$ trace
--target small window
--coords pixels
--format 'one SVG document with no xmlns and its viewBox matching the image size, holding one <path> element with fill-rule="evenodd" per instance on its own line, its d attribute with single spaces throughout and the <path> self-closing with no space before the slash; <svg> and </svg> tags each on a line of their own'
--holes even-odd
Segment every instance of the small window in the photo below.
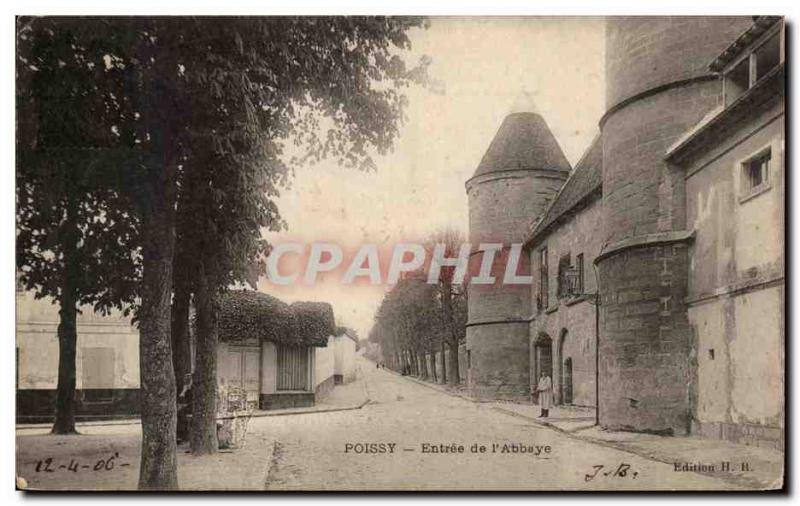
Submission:
<svg viewBox="0 0 800 506">
<path fill-rule="evenodd" d="M 575 268 L 577 269 L 577 294 L 583 294 L 585 289 L 584 282 L 584 257 L 582 253 L 577 255 Z"/>
<path fill-rule="evenodd" d="M 573 288 L 571 285 L 570 277 L 571 265 L 571 254 L 566 254 L 559 259 L 558 270 L 558 285 L 557 289 L 558 297 L 561 298 L 569 296 L 573 294 Z"/>
<path fill-rule="evenodd" d="M 771 155 L 771 150 L 768 149 L 742 163 L 743 184 L 742 189 L 745 196 L 758 191 L 766 187 L 769 183 Z"/>
<path fill-rule="evenodd" d="M 538 308 L 541 309 L 546 309 L 549 304 L 549 295 L 548 252 L 547 248 L 540 249 L 540 262 L 539 275 L 540 275 Z"/>
</svg>

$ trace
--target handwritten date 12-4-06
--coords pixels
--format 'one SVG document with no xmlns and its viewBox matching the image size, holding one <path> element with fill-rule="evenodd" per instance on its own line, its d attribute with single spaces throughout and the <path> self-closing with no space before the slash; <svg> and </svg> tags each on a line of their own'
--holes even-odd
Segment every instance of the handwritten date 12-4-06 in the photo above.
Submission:
<svg viewBox="0 0 800 506">
<path fill-rule="evenodd" d="M 37 473 L 42 472 L 46 472 L 50 473 L 60 471 L 69 471 L 77 473 L 81 470 L 90 471 L 112 471 L 116 466 L 125 467 L 131 464 L 119 461 L 119 453 L 116 452 L 107 458 L 100 458 L 95 461 L 83 462 L 74 459 L 70 459 L 69 463 L 64 463 L 58 464 L 50 457 L 37 461 L 35 469 Z"/>
</svg>

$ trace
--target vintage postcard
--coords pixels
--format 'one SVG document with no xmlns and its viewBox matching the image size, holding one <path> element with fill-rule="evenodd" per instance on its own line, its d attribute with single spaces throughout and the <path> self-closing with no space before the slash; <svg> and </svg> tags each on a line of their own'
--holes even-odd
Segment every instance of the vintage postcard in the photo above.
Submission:
<svg viewBox="0 0 800 506">
<path fill-rule="evenodd" d="M 785 363 L 786 40 L 783 16 L 501 17 L 281 16 L 61 17 L 16 17 L 16 488 L 27 491 L 187 490 L 264 491 L 781 491 L 785 482 Z"/>
</svg>

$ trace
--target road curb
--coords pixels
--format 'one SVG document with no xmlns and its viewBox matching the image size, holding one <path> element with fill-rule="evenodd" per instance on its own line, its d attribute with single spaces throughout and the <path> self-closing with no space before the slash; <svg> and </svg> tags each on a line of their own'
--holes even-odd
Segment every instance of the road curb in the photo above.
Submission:
<svg viewBox="0 0 800 506">
<path fill-rule="evenodd" d="M 276 413 L 262 412 L 250 415 L 251 418 L 270 417 L 282 416 L 299 415 L 319 413 L 327 413 L 331 412 L 355 410 L 360 409 L 371 402 L 371 399 L 366 399 L 360 404 L 342 407 L 336 407 L 313 410 L 300 411 L 296 412 L 282 412 Z"/>
<path fill-rule="evenodd" d="M 429 388 L 433 389 L 451 396 L 460 398 L 466 401 L 477 404 L 494 402 L 496 401 L 484 400 L 476 400 L 459 393 L 453 392 L 442 387 L 438 384 L 427 382 L 408 375 L 403 375 L 390 369 L 386 370 L 399 377 Z"/>
<path fill-rule="evenodd" d="M 370 403 L 371 399 L 367 398 L 358 404 L 340 407 L 336 407 L 290 412 L 274 412 L 276 413 L 264 412 L 255 413 L 248 415 L 250 418 L 273 417 L 278 416 L 301 415 L 317 413 L 326 413 L 340 411 L 345 411 L 361 409 L 366 405 Z M 108 426 L 141 425 L 141 419 L 131 419 L 122 421 L 94 422 L 78 423 L 76 428 L 87 427 Z M 52 427 L 52 423 L 47 424 L 16 425 L 15 430 L 34 430 Z M 231 417 L 222 417 L 226 419 Z"/>
<path fill-rule="evenodd" d="M 568 431 L 554 425 L 510 410 L 494 406 L 492 409 L 507 415 L 524 419 L 536 425 L 554 430 L 569 438 L 612 449 L 664 464 L 673 465 L 676 461 L 643 451 L 638 451 L 619 444 L 592 437 L 579 435 L 575 432 Z M 749 489 L 753 488 L 753 482 L 749 479 L 733 475 L 726 475 L 722 476 L 711 473 L 707 473 L 699 471 L 691 471 L 696 474 L 718 479 L 739 486 Z"/>
</svg>

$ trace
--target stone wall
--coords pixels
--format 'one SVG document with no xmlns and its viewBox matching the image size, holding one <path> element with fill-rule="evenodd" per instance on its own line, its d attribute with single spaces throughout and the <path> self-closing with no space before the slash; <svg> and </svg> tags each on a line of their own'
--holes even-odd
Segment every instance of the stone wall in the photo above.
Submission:
<svg viewBox="0 0 800 506">
<path fill-rule="evenodd" d="M 95 313 L 91 307 L 83 306 L 77 317 L 76 384 L 76 419 L 81 420 L 96 420 L 139 415 L 139 334 L 128 318 L 117 311 L 105 316 Z M 16 292 L 16 367 L 15 373 L 17 420 L 27 422 L 48 422 L 53 420 L 58 374 L 59 346 L 57 332 L 59 321 L 58 306 L 49 299 L 35 299 L 30 292 Z"/>
<path fill-rule="evenodd" d="M 693 329 L 692 358 L 696 370 L 691 386 L 693 432 L 706 436 L 782 449 L 785 423 L 784 391 L 785 309 L 785 252 L 784 248 L 785 216 L 784 104 L 780 97 L 775 97 L 758 108 L 749 109 L 749 121 L 733 123 L 711 139 L 686 163 L 687 181 L 687 221 L 697 235 L 690 249 L 691 260 L 688 291 L 689 321 Z M 742 160 L 770 148 L 769 185 L 756 194 L 748 195 L 742 182 Z"/>
<path fill-rule="evenodd" d="M 471 356 L 468 386 L 469 395 L 476 398 L 500 398 L 525 400 L 529 398 L 528 321 L 530 314 L 530 286 L 515 286 L 503 285 L 499 283 L 495 285 L 470 285 L 468 302 L 469 320 L 466 331 L 466 347 Z M 496 257 L 494 273 L 502 279 L 510 244 L 524 243 L 534 219 L 541 215 L 566 178 L 566 172 L 540 170 L 497 171 L 471 179 L 467 184 L 470 219 L 470 241 L 477 247 L 479 243 L 503 243 L 505 250 Z M 470 272 L 477 272 L 482 258 L 482 251 L 475 251 L 470 260 Z M 522 259 L 519 274 L 526 274 L 529 266 Z"/>
<path fill-rule="evenodd" d="M 599 409 L 600 423 L 606 428 L 684 434 L 689 431 L 689 353 L 691 332 L 688 324 L 684 302 L 688 257 L 685 244 L 676 243 L 650 247 L 628 249 L 606 259 L 600 264 L 601 294 L 599 361 L 599 376 L 601 381 Z"/>
<path fill-rule="evenodd" d="M 553 229 L 542 241 L 532 245 L 529 261 L 533 267 L 534 287 L 539 286 L 540 274 L 537 268 L 540 249 L 547 246 L 549 271 L 549 295 L 550 307 L 536 312 L 530 327 L 531 384 L 535 384 L 539 375 L 535 349 L 540 340 L 549 340 L 552 347 L 552 361 L 553 381 L 556 403 L 565 403 L 563 383 L 567 375 L 564 366 L 567 359 L 571 359 L 572 369 L 572 404 L 587 406 L 596 406 L 596 307 L 592 296 L 597 290 L 597 280 L 593 263 L 602 248 L 602 237 L 596 232 L 602 229 L 602 204 L 598 195 L 585 207 L 570 215 L 567 220 Z M 574 267 L 578 254 L 583 254 L 583 293 L 587 296 L 572 298 L 558 299 L 558 261 L 567 254 Z M 532 307 L 535 307 L 536 288 L 532 297 Z"/>
<path fill-rule="evenodd" d="M 314 372 L 313 376 L 314 380 L 314 391 L 317 395 L 317 400 L 321 399 L 332 387 L 334 383 L 335 365 L 335 338 L 329 335 L 327 347 L 312 347 L 314 357 L 313 364 Z"/>
<path fill-rule="evenodd" d="M 356 343 L 351 339 L 345 335 L 336 336 L 333 340 L 335 351 L 334 373 L 337 383 L 349 383 L 355 379 L 355 367 Z"/>
<path fill-rule="evenodd" d="M 607 112 L 602 121 L 604 163 L 603 184 L 605 249 L 597 260 L 601 283 L 600 388 L 600 423 L 605 427 L 683 434 L 690 430 L 689 360 L 691 337 L 686 305 L 689 260 L 687 250 L 684 172 L 664 161 L 667 149 L 683 134 L 721 102 L 721 82 L 707 73 L 704 67 L 752 22 L 747 18 L 640 18 L 609 18 L 606 27 Z"/>
<path fill-rule="evenodd" d="M 751 25 L 752 19 L 748 16 L 733 17 L 729 16 L 666 16 L 662 17 L 613 17 L 606 20 L 606 105 L 608 110 L 635 95 L 678 81 L 705 76 L 710 62 Z"/>
<path fill-rule="evenodd" d="M 139 332 L 131 324 L 130 318 L 126 318 L 117 310 L 106 316 L 95 313 L 90 306 L 83 306 L 77 318 L 76 389 L 139 389 Z M 57 331 L 59 321 L 58 306 L 49 299 L 34 299 L 33 293 L 17 292 L 16 299 L 16 384 L 17 388 L 27 390 L 53 390 L 57 387 L 59 350 Z M 99 357 L 105 359 L 100 364 Z"/>
</svg>

